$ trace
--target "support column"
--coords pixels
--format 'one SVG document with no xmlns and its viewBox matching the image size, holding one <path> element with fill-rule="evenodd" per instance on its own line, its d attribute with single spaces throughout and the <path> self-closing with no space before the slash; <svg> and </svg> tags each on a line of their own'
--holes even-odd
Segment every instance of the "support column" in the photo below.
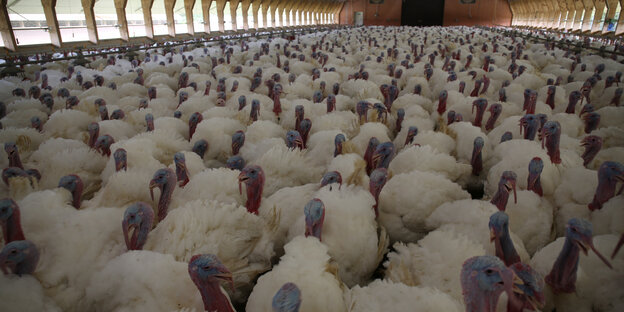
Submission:
<svg viewBox="0 0 624 312">
<path fill-rule="evenodd" d="M 244 30 L 249 30 L 248 14 L 249 8 L 251 4 L 251 0 L 242 0 L 241 3 L 242 12 L 243 16 L 243 26 Z"/>
<path fill-rule="evenodd" d="M 153 4 L 154 0 L 141 0 L 144 19 L 146 31 L 146 36 L 149 38 L 153 39 L 154 37 L 153 20 L 151 15 L 151 11 Z"/>
<path fill-rule="evenodd" d="M 545 28 L 547 28 L 550 22 L 550 18 L 553 10 L 551 3 L 549 1 L 545 1 L 542 5 L 543 9 L 540 15 L 540 27 Z"/>
<path fill-rule="evenodd" d="M 561 15 L 559 24 L 555 29 L 561 30 L 565 30 L 568 21 L 569 15 L 568 9 L 567 8 L 567 4 L 565 0 L 557 0 L 558 4 Z"/>
<path fill-rule="evenodd" d="M 7 7 L 7 0 L 0 0 L 0 31 L 5 48 L 15 52 L 17 46 L 12 28 L 9 17 Z"/>
<path fill-rule="evenodd" d="M 323 3 L 317 3 L 313 5 L 311 11 L 311 15 L 312 23 L 316 25 L 320 24 L 319 23 L 319 20 L 318 11 L 320 8 L 322 4 Z"/>
<path fill-rule="evenodd" d="M 209 10 L 213 0 L 201 0 L 203 20 L 204 26 L 204 30 L 207 34 L 211 32 L 210 23 L 210 15 Z"/>
<path fill-rule="evenodd" d="M 518 1 L 511 1 L 509 2 L 510 6 L 510 10 L 512 11 L 512 18 L 511 25 L 513 26 L 517 26 L 518 24 L 518 20 L 520 12 L 517 2 Z"/>
<path fill-rule="evenodd" d="M 97 45 L 98 41 L 97 27 L 96 25 L 94 12 L 93 8 L 96 0 L 81 0 L 82 7 L 84 12 L 87 29 L 88 34 L 90 43 L 91 42 Z"/>
<path fill-rule="evenodd" d="M 303 2 L 301 6 L 299 11 L 301 24 L 308 24 L 309 19 L 308 10 L 311 6 L 310 2 Z"/>
<path fill-rule="evenodd" d="M 287 26 L 291 27 L 294 25 L 294 21 L 292 17 L 293 15 L 293 9 L 297 1 L 295 0 L 291 0 L 288 3 L 287 7 L 286 5 L 286 20 Z"/>
<path fill-rule="evenodd" d="M 268 28 L 269 26 L 269 22 L 267 19 L 267 15 L 269 8 L 269 0 L 262 0 L 262 9 L 261 11 L 262 17 L 264 24 L 264 28 Z"/>
<path fill-rule="evenodd" d="M 254 27 L 252 28 L 258 29 L 259 27 L 259 14 L 260 5 L 262 4 L 262 0 L 254 0 L 251 5 L 252 5 L 252 13 L 254 21 Z"/>
<path fill-rule="evenodd" d="M 120 34 L 120 38 L 124 41 L 128 41 L 129 39 L 129 33 L 127 20 L 125 11 L 127 6 L 127 0 L 114 0 L 114 2 L 119 28 Z"/>
<path fill-rule="evenodd" d="M 345 3 L 338 3 L 336 9 L 333 14 L 333 18 L 334 24 L 339 24 L 340 22 L 340 14 L 344 8 Z"/>
<path fill-rule="evenodd" d="M 518 17 L 516 20 L 516 26 L 526 26 L 527 24 L 527 6 L 525 2 L 517 1 L 515 3 L 514 1 L 515 6 L 517 9 L 518 13 Z"/>
<path fill-rule="evenodd" d="M 62 40 L 59 27 L 55 9 L 56 4 L 57 0 L 41 0 L 44 11 L 52 45 L 57 47 L 61 47 Z"/>
<path fill-rule="evenodd" d="M 220 32 L 224 32 L 225 30 L 224 23 L 224 10 L 226 2 L 226 0 L 216 0 L 216 5 L 218 21 L 219 29 Z"/>
<path fill-rule="evenodd" d="M 188 33 L 192 36 L 195 34 L 194 23 L 193 12 L 193 8 L 195 4 L 196 0 L 184 0 L 184 8 L 186 17 L 187 29 Z"/>
<path fill-rule="evenodd" d="M 238 27 L 237 22 L 237 11 L 239 4 L 239 0 L 230 0 L 230 13 L 232 21 L 232 29 L 235 31 L 237 31 Z"/>
<path fill-rule="evenodd" d="M 237 13 L 238 8 L 240 4 L 240 0 L 230 0 L 230 12 L 232 20 L 232 27 L 235 32 L 238 28 Z"/>
<path fill-rule="evenodd" d="M 622 12 L 620 12 L 620 13 L 618 24 L 615 33 L 616 36 L 622 35 L 624 32 L 624 18 Z M 620 0 L 620 5 L 623 9 L 624 7 L 624 0 Z"/>
<path fill-rule="evenodd" d="M 590 31 L 592 26 L 591 19 L 591 14 L 593 7 L 594 9 L 594 4 L 592 0 L 583 0 L 583 6 L 585 10 L 585 17 L 582 23 L 581 27 L 581 31 L 584 32 L 588 32 Z"/>
<path fill-rule="evenodd" d="M 605 0 L 594 0 L 594 4 L 596 9 L 596 14 L 594 18 L 594 22 L 591 29 L 591 33 L 598 33 L 602 31 L 602 29 L 600 26 L 602 18 L 603 11 L 606 6 L 606 4 Z"/>
<path fill-rule="evenodd" d="M 550 29 L 554 29 L 552 28 L 558 27 L 559 21 L 558 19 L 560 15 L 560 9 L 558 1 L 550 0 L 548 0 L 548 3 L 551 9 L 551 11 L 549 15 L 549 20 L 547 24 L 547 28 Z"/>
<path fill-rule="evenodd" d="M 277 6 L 278 0 L 271 0 L 269 6 L 268 4 L 269 9 L 271 12 L 271 27 L 275 28 L 276 26 L 277 28 L 276 22 L 276 18 Z"/>
<path fill-rule="evenodd" d="M 285 7 L 288 3 L 284 0 L 277 3 L 277 11 L 279 16 L 280 26 L 280 27 L 284 27 L 285 26 L 284 21 L 284 17 Z"/>
<path fill-rule="evenodd" d="M 582 0 L 574 0 L 574 5 L 576 10 L 576 14 L 575 21 L 573 28 L 576 31 L 580 32 L 582 31 L 583 21 L 585 19 L 589 19 L 588 12 L 584 12 L 584 6 Z"/>
<path fill-rule="evenodd" d="M 164 0 L 164 4 L 166 16 L 168 32 L 168 36 L 175 37 L 175 22 L 174 18 L 173 11 L 176 1 L 177 0 Z"/>
</svg>

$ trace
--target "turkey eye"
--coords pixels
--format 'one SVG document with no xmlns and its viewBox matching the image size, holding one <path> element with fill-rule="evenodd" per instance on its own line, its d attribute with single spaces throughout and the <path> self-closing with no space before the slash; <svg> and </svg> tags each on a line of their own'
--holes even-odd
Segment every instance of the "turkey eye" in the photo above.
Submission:
<svg viewBox="0 0 624 312">
<path fill-rule="evenodd" d="M 11 249 L 11 254 L 16 254 L 17 252 L 16 248 L 15 250 L 14 248 L 12 251 Z"/>
<path fill-rule="evenodd" d="M 494 273 L 495 272 L 491 269 L 488 269 L 484 272 L 486 272 L 486 274 L 490 275 Z"/>
</svg>

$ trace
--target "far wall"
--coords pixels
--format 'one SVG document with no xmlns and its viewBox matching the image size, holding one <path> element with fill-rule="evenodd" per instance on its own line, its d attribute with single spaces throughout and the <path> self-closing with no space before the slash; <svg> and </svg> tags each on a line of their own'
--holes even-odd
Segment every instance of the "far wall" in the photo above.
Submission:
<svg viewBox="0 0 624 312">
<path fill-rule="evenodd" d="M 464 25 L 471 26 L 477 25 L 492 26 L 500 26 L 498 25 L 511 26 L 512 14 L 509 4 L 507 0 L 476 0 L 476 4 L 461 4 L 459 0 L 445 0 L 444 15 L 444 26 Z"/>
<path fill-rule="evenodd" d="M 344 24 L 353 25 L 354 13 L 359 11 L 364 12 L 364 25 L 374 25 L 397 26 L 401 26 L 401 16 L 402 0 L 385 0 L 383 4 L 370 4 L 368 0 L 347 0 L 344 5 L 340 15 L 340 24 Z"/>
<path fill-rule="evenodd" d="M 432 1 L 444 1 L 444 15 L 443 26 L 465 25 L 470 26 L 479 25 L 490 26 L 503 25 L 507 26 L 511 25 L 512 13 L 507 0 L 476 0 L 475 4 L 461 4 L 459 0 L 429 0 Z M 353 25 L 354 13 L 360 11 L 364 12 L 364 25 L 384 25 L 397 26 L 401 25 L 401 20 L 402 0 L 385 0 L 383 4 L 370 4 L 368 0 L 346 0 L 340 15 L 340 24 L 344 24 Z"/>
</svg>

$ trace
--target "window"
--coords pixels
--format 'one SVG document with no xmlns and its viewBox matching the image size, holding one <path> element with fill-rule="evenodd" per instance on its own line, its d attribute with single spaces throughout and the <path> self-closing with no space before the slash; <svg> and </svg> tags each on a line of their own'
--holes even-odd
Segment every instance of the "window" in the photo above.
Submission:
<svg viewBox="0 0 624 312">
<path fill-rule="evenodd" d="M 120 34 L 116 10 L 114 5 L 114 1 L 99 0 L 95 2 L 94 9 L 97 30 L 99 39 L 107 39 L 120 38 Z"/>
<path fill-rule="evenodd" d="M 210 15 L 210 27 L 211 31 L 219 31 L 218 15 L 217 14 L 216 1 L 212 1 L 211 4 L 209 11 Z"/>
<path fill-rule="evenodd" d="M 228 0 L 225 4 L 224 11 L 223 10 L 224 18 L 224 29 L 227 30 L 231 30 L 233 29 L 232 20 L 230 9 L 230 3 Z"/>
<path fill-rule="evenodd" d="M 89 37 L 87 29 L 85 16 L 82 5 L 80 0 L 58 0 L 56 6 L 56 11 L 61 37 L 63 42 L 88 41 Z"/>
<path fill-rule="evenodd" d="M 242 3 L 239 3 L 239 4 L 236 11 L 236 17 L 237 29 L 244 29 L 243 20 L 243 16 Z"/>
<path fill-rule="evenodd" d="M 9 1 L 7 4 L 7 9 L 17 45 L 27 45 L 51 43 L 51 41 L 45 16 L 40 0 L 25 0 L 21 1 Z"/>
<path fill-rule="evenodd" d="M 126 8 L 126 17 L 128 25 L 128 29 L 130 37 L 142 37 L 146 36 L 146 32 L 144 18 L 142 9 L 141 0 L 128 0 Z"/>
<path fill-rule="evenodd" d="M 250 5 L 247 12 L 248 16 L 248 24 L 249 28 L 254 28 L 254 22 L 253 11 L 253 7 L 254 6 Z"/>
<path fill-rule="evenodd" d="M 592 11 L 590 15 L 589 24 L 589 28 L 590 30 L 593 25 L 595 17 L 596 9 L 595 7 L 592 7 Z"/>
<path fill-rule="evenodd" d="M 600 14 L 601 18 L 599 21 L 599 29 L 602 30 L 604 26 L 605 21 L 607 13 L 607 7 L 605 4 L 602 14 L 601 15 Z"/>
<path fill-rule="evenodd" d="M 269 28 L 274 26 L 275 25 L 271 22 L 273 21 L 272 14 L 272 9 L 273 8 L 269 7 L 266 17 L 266 21 L 264 21 L 265 27 L 265 28 Z"/>
<path fill-rule="evenodd" d="M 261 4 L 258 11 L 258 28 L 263 28 L 264 26 L 265 21 L 263 17 L 262 18 L 262 14 L 265 4 Z"/>
<path fill-rule="evenodd" d="M 620 16 L 621 6 L 619 1 L 618 0 L 617 5 L 615 12 L 614 18 L 610 20 L 608 25 L 607 27 L 607 31 L 609 32 L 613 32 L 616 30 L 618 22 Z"/>
<path fill-rule="evenodd" d="M 576 11 L 571 11 L 571 16 L 569 16 L 568 22 L 566 26 L 568 27 L 566 28 L 572 29 L 575 21 L 576 15 Z"/>
<path fill-rule="evenodd" d="M 151 12 L 152 16 L 154 32 L 154 35 L 164 35 L 168 34 L 167 22 L 164 4 L 164 0 L 155 0 L 153 4 Z"/>
<path fill-rule="evenodd" d="M 206 31 L 205 30 L 203 17 L 202 6 L 202 0 L 196 0 L 192 11 L 193 15 L 193 19 L 194 29 L 195 33 L 202 32 Z"/>
<path fill-rule="evenodd" d="M 184 0 L 176 0 L 173 11 L 175 29 L 175 33 L 178 34 L 184 33 L 188 33 L 188 29 L 187 24 L 185 8 L 184 4 Z"/>
</svg>

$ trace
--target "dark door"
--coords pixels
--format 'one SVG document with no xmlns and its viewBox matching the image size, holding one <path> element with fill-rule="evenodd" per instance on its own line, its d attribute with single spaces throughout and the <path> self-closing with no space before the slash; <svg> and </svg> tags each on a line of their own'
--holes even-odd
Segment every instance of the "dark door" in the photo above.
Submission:
<svg viewBox="0 0 624 312">
<path fill-rule="evenodd" d="M 444 0 L 403 0 L 401 24 L 409 26 L 440 26 L 443 24 L 444 4 Z"/>
</svg>

